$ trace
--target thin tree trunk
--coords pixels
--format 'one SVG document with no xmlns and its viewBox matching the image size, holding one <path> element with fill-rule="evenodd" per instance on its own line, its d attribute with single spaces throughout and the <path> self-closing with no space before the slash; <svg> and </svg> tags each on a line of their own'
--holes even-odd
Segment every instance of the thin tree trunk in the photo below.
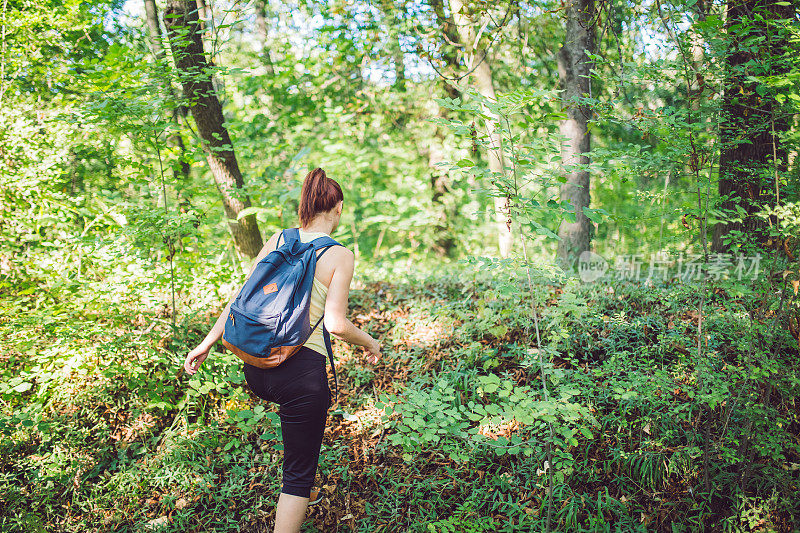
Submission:
<svg viewBox="0 0 800 533">
<path fill-rule="evenodd" d="M 450 9 L 462 44 L 472 52 L 472 63 L 468 68 L 475 68 L 471 75 L 474 81 L 475 87 L 481 95 L 490 100 L 495 101 L 496 97 L 489 60 L 485 50 L 476 41 L 475 22 L 471 17 L 464 13 L 464 5 L 461 0 L 449 0 Z M 509 257 L 513 237 L 509 213 L 510 203 L 508 196 L 494 197 L 495 215 L 495 221 L 499 247 L 501 257 Z M 503 149 L 502 137 L 495 124 L 495 118 L 490 110 L 484 109 L 485 113 L 491 117 L 485 124 L 491 147 L 486 151 L 490 170 L 494 175 L 505 175 L 505 159 Z"/>
<path fill-rule="evenodd" d="M 191 206 L 187 193 L 191 180 L 191 169 L 187 160 L 185 143 L 179 131 L 179 106 L 171 110 L 171 118 L 175 131 L 167 138 L 168 146 L 177 148 L 179 155 L 178 161 L 172 167 L 173 175 L 177 184 L 177 193 L 179 207 L 184 210 Z M 148 29 L 150 49 L 157 61 L 166 63 L 166 55 L 163 48 L 161 27 L 155 0 L 144 0 L 146 19 Z M 175 96 L 169 77 L 164 82 L 165 88 L 174 100 Z"/>
<path fill-rule="evenodd" d="M 3 0 L 2 9 L 2 22 L 0 32 L 0 109 L 2 109 L 3 98 L 5 90 L 5 79 L 6 35 L 7 30 L 6 27 L 7 0 Z"/>
<path fill-rule="evenodd" d="M 436 123 L 431 142 L 425 143 L 420 150 L 421 154 L 427 158 L 430 171 L 430 182 L 431 198 L 434 205 L 436 219 L 434 249 L 437 255 L 444 257 L 449 256 L 456 244 L 456 240 L 453 235 L 451 220 L 455 210 L 450 197 L 450 177 L 448 171 L 437 165 L 445 161 L 445 129 Z M 446 75 L 450 75 L 458 69 L 458 49 L 460 41 L 452 16 L 446 14 L 442 0 L 430 0 L 429 3 L 435 14 L 441 37 L 440 54 L 446 65 Z M 460 98 L 461 92 L 448 80 L 440 77 L 440 86 L 443 94 L 451 99 Z M 448 116 L 448 109 L 437 105 L 437 116 L 445 120 Z"/>
<path fill-rule="evenodd" d="M 430 5 L 433 10 L 440 28 L 443 41 L 440 52 L 449 70 L 448 75 L 456 72 L 458 68 L 458 49 L 464 47 L 460 42 L 460 37 L 453 18 L 450 14 L 446 14 L 442 0 L 429 0 Z M 453 99 L 461 97 L 461 93 L 455 85 L 446 79 L 441 79 L 443 89 L 448 97 Z"/>
<path fill-rule="evenodd" d="M 273 76 L 275 72 L 274 69 L 274 63 L 271 56 L 269 47 L 270 43 L 269 38 L 269 24 L 267 18 L 269 11 L 269 4 L 268 0 L 256 0 L 254 4 L 256 19 L 256 25 L 262 44 L 261 59 L 265 67 L 268 76 Z"/>
<path fill-rule="evenodd" d="M 405 72 L 404 55 L 400 43 L 400 25 L 401 21 L 397 14 L 397 10 L 394 5 L 393 0 L 381 0 L 380 4 L 389 26 L 389 36 L 390 41 L 389 48 L 389 52 L 391 56 L 395 73 L 394 88 L 401 91 L 405 91 Z"/>
<path fill-rule="evenodd" d="M 776 57 L 785 52 L 788 45 L 784 39 L 769 35 L 769 19 L 790 17 L 795 9 L 791 5 L 780 6 L 766 0 L 729 0 L 725 25 L 729 39 L 723 100 L 723 121 L 720 131 L 721 146 L 718 191 L 721 197 L 730 196 L 721 205 L 723 210 L 744 209 L 743 222 L 718 222 L 714 227 L 712 249 L 718 253 L 730 249 L 723 239 L 734 230 L 751 235 L 758 242 L 766 241 L 767 236 L 764 230 L 769 222 L 754 215 L 766 205 L 778 201 L 771 177 L 778 154 L 785 160 L 785 147 L 778 148 L 776 136 L 788 130 L 788 119 L 777 117 L 774 123 L 775 136 L 772 130 L 772 120 L 779 106 L 772 95 L 761 95 L 755 90 L 758 83 L 748 80 L 748 75 L 780 74 L 786 69 L 773 63 L 769 73 L 760 70 L 767 60 L 765 56 Z M 760 43 L 753 38 L 761 38 Z"/>
<path fill-rule="evenodd" d="M 398 39 L 395 43 L 392 51 L 395 74 L 395 79 L 393 85 L 396 90 L 405 91 L 406 86 L 404 54 L 400 45 L 399 35 Z"/>
<path fill-rule="evenodd" d="M 205 0 L 196 0 L 195 3 L 198 12 L 199 24 L 201 35 L 210 28 L 209 22 L 210 18 L 209 13 Z"/>
<path fill-rule="evenodd" d="M 695 114 L 699 111 L 702 98 L 702 94 L 705 86 L 704 66 L 706 62 L 705 55 L 705 42 L 697 28 L 692 28 L 690 33 L 691 49 L 691 63 L 693 79 L 691 76 L 687 81 L 688 85 L 687 89 L 692 111 L 695 113 L 694 119 L 698 121 L 699 117 Z M 706 21 L 709 7 L 704 0 L 700 0 L 694 5 L 694 9 L 698 22 L 703 23 Z"/>
<path fill-rule="evenodd" d="M 250 199 L 241 191 L 243 180 L 228 131 L 224 125 L 224 119 L 221 106 L 214 89 L 212 77 L 204 54 L 197 11 L 188 0 L 168 0 L 165 15 L 165 22 L 176 67 L 182 83 L 184 94 L 202 140 L 202 146 L 217 186 L 222 196 L 223 204 L 235 245 L 239 254 L 252 258 L 258 254 L 264 244 L 254 215 L 249 215 L 237 221 L 237 215 L 244 209 L 250 206 Z"/>
<path fill-rule="evenodd" d="M 449 257 L 456 244 L 450 219 L 454 215 L 449 195 L 450 191 L 448 171 L 437 165 L 445 161 L 444 152 L 444 135 L 439 126 L 436 125 L 431 139 L 420 145 L 420 154 L 427 158 L 430 174 L 430 183 L 431 199 L 434 206 L 434 219 L 435 217 L 433 250 L 439 257 Z M 440 109 L 437 115 L 441 117 L 446 113 Z"/>
<path fill-rule="evenodd" d="M 148 43 L 154 57 L 158 60 L 163 60 L 165 56 L 161 40 L 162 34 L 155 0 L 144 0 L 144 4 L 149 38 Z"/>
<path fill-rule="evenodd" d="M 594 9 L 593 0 L 566 0 L 566 29 L 565 42 L 558 55 L 559 81 L 563 94 L 566 117 L 560 124 L 560 131 L 563 138 L 561 149 L 562 163 L 567 181 L 561 186 L 560 200 L 569 202 L 575 210 L 575 222 L 562 221 L 558 232 L 560 239 L 557 252 L 559 262 L 566 268 L 570 267 L 578 256 L 589 248 L 591 223 L 582 210 L 590 205 L 590 177 L 588 171 L 576 168 L 577 164 L 589 164 L 588 156 L 584 155 L 590 148 L 590 135 L 588 131 L 588 123 L 592 113 L 588 106 L 579 104 L 575 99 L 590 94 L 590 75 L 591 63 L 587 53 L 594 51 L 594 39 L 592 25 Z"/>
</svg>

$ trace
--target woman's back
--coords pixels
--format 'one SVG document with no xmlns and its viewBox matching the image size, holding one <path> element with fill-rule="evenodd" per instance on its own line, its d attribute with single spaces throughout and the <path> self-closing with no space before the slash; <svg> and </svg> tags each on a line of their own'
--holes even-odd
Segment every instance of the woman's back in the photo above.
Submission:
<svg viewBox="0 0 800 533">
<path fill-rule="evenodd" d="M 317 263 L 311 294 L 310 311 L 310 325 L 313 327 L 324 313 L 326 298 L 331 277 L 332 277 L 336 261 L 334 256 L 328 257 L 334 249 L 329 248 Z M 314 330 L 309 338 L 303 345 L 325 356 L 327 352 L 325 347 L 322 326 L 320 325 Z M 327 236 L 329 234 L 319 231 L 307 231 L 300 228 L 299 233 L 301 242 L 309 242 L 316 238 L 323 236 Z M 323 282 L 320 278 L 327 280 L 327 282 Z"/>
</svg>

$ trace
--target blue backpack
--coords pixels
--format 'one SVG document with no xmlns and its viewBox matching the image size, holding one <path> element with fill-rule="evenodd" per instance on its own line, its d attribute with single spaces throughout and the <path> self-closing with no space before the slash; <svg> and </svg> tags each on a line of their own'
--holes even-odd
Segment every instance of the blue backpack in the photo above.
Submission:
<svg viewBox="0 0 800 533">
<path fill-rule="evenodd" d="M 278 239 L 278 246 L 259 262 L 231 305 L 222 336 L 222 344 L 247 363 L 262 368 L 272 368 L 278 366 L 300 349 L 323 319 L 324 314 L 312 328 L 310 324 L 311 293 L 317 260 L 332 246 L 342 245 L 328 236 L 322 236 L 305 243 L 301 242 L 298 228 L 284 229 Z M 334 376 L 337 399 L 338 395 L 338 384 L 333 358 L 330 336 L 323 323 L 323 336 Z M 285 244 L 279 245 L 282 237 Z"/>
</svg>

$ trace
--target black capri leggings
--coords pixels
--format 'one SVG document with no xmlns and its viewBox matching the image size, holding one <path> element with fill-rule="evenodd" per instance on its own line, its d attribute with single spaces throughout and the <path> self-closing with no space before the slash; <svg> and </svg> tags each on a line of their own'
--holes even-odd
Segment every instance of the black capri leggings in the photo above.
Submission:
<svg viewBox="0 0 800 533">
<path fill-rule="evenodd" d="M 244 373 L 248 386 L 259 397 L 265 400 L 278 403 L 284 447 L 283 478 L 282 492 L 301 497 L 309 497 L 316 473 L 327 414 L 333 398 L 327 380 L 325 356 L 307 347 L 303 347 L 277 368 L 263 369 L 244 363 Z"/>
</svg>

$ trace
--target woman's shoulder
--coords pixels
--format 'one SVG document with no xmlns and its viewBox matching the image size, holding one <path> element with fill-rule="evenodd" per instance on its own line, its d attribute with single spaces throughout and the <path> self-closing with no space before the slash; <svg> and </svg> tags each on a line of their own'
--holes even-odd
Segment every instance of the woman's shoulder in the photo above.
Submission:
<svg viewBox="0 0 800 533">
<path fill-rule="evenodd" d="M 354 253 L 343 245 L 333 245 L 324 254 L 320 259 L 324 269 L 332 274 L 334 270 L 341 271 L 345 273 L 354 271 Z"/>
<path fill-rule="evenodd" d="M 316 264 L 316 271 L 315 278 L 319 277 L 321 282 L 327 287 L 331 282 L 335 273 L 337 272 L 345 277 L 352 276 L 354 271 L 354 256 L 353 252 L 343 246 L 335 245 L 330 247 L 318 261 Z"/>
<path fill-rule="evenodd" d="M 346 259 L 351 262 L 354 262 L 354 253 L 349 249 L 343 245 L 339 245 L 337 246 L 332 246 L 330 252 L 332 252 L 343 259 Z"/>
</svg>

